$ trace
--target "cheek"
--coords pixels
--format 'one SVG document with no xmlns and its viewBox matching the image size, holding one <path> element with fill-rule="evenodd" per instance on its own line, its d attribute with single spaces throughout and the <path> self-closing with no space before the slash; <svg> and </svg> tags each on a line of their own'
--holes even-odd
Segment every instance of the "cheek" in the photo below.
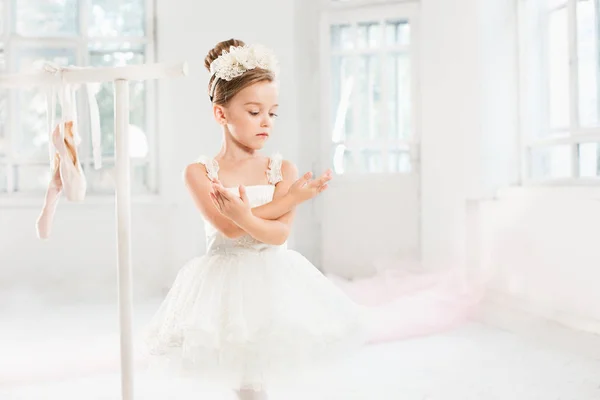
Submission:
<svg viewBox="0 0 600 400">
<path fill-rule="evenodd" d="M 250 125 L 252 120 L 250 115 L 246 114 L 243 114 L 238 117 L 237 122 L 238 126 L 241 131 L 243 131 Z"/>
<path fill-rule="evenodd" d="M 241 122 L 244 126 L 249 127 L 251 128 L 257 126 L 255 125 L 260 125 L 260 117 L 258 116 L 254 116 L 248 113 L 246 113 L 243 117 Z"/>
<path fill-rule="evenodd" d="M 230 121 L 236 134 L 243 135 L 248 132 L 252 132 L 254 128 L 257 123 L 257 118 L 253 116 L 248 113 L 237 114 L 234 118 L 233 117 Z"/>
</svg>

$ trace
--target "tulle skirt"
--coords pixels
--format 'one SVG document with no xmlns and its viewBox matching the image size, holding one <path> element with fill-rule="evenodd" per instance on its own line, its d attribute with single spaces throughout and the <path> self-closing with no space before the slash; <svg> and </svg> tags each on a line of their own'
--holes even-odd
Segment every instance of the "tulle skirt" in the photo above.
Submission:
<svg viewBox="0 0 600 400">
<path fill-rule="evenodd" d="M 259 390 L 271 384 L 292 379 L 297 372 L 335 360 L 350 354 L 364 344 L 368 337 L 367 309 L 355 303 L 305 258 L 297 252 L 281 248 L 263 251 L 243 250 L 208 255 L 189 261 L 179 272 L 171 289 L 155 314 L 145 332 L 145 341 L 150 357 L 151 367 L 186 377 L 204 380 L 234 388 L 247 387 Z"/>
</svg>

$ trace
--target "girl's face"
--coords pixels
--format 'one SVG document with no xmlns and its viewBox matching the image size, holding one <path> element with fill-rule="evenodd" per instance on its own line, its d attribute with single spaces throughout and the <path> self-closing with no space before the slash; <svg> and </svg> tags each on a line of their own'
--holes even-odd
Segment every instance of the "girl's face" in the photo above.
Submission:
<svg viewBox="0 0 600 400">
<path fill-rule="evenodd" d="M 278 106 L 278 91 L 276 83 L 267 81 L 263 81 L 251 85 L 238 92 L 231 100 L 227 106 L 214 105 L 214 115 L 218 122 L 226 126 L 233 137 L 241 144 L 253 150 L 257 150 L 262 148 L 271 134 Z"/>
</svg>

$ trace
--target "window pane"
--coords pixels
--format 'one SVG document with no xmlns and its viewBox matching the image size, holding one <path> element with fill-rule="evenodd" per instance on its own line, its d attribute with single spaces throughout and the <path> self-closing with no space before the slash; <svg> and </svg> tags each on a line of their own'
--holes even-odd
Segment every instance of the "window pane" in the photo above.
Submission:
<svg viewBox="0 0 600 400">
<path fill-rule="evenodd" d="M 90 23 L 88 34 L 93 37 L 120 36 L 145 36 L 145 0 L 92 0 Z"/>
<path fill-rule="evenodd" d="M 408 45 L 410 42 L 410 26 L 408 21 L 388 21 L 386 23 L 385 30 L 386 44 L 391 45 Z"/>
<path fill-rule="evenodd" d="M 410 173 L 412 170 L 411 160 L 410 153 L 405 150 L 394 150 L 389 152 L 388 157 L 389 167 L 389 171 L 393 173 Z"/>
<path fill-rule="evenodd" d="M 362 23 L 359 23 L 357 27 L 357 44 L 359 48 L 375 48 L 380 46 L 381 40 L 381 25 L 376 22 L 366 22 Z"/>
<path fill-rule="evenodd" d="M 583 143 L 578 145 L 579 161 L 579 171 L 580 177 L 596 177 L 600 176 L 600 143 Z"/>
<path fill-rule="evenodd" d="M 565 178 L 570 176 L 571 164 L 571 149 L 569 145 L 560 145 L 556 146 L 531 149 L 531 175 L 533 179 Z"/>
<path fill-rule="evenodd" d="M 381 82 L 381 73 L 380 60 L 379 56 L 371 55 L 366 55 L 357 57 L 357 80 L 355 100 L 356 109 L 362 111 L 358 120 L 358 125 L 354 131 L 347 131 L 354 136 L 364 138 L 377 138 L 381 136 L 382 115 Z"/>
<path fill-rule="evenodd" d="M 344 57 L 334 56 L 332 59 L 332 100 L 331 117 L 333 133 L 332 134 L 332 141 L 337 142 L 344 140 L 346 136 L 346 130 L 352 130 L 352 108 L 350 102 L 350 96 L 353 89 L 353 81 L 350 70 L 351 64 L 351 57 Z"/>
<path fill-rule="evenodd" d="M 388 74 L 389 92 L 389 99 L 387 108 L 389 121 L 389 137 L 396 138 L 404 139 L 409 137 L 411 132 L 411 83 L 410 56 L 406 54 L 396 54 L 387 57 L 387 66 L 386 73 Z"/>
<path fill-rule="evenodd" d="M 354 48 L 354 42 L 352 37 L 351 26 L 349 25 L 334 25 L 330 27 L 331 39 L 331 49 L 336 50 L 350 49 Z"/>
<path fill-rule="evenodd" d="M 376 173 L 380 173 L 384 172 L 384 168 L 383 161 L 382 152 L 377 150 L 360 150 L 360 156 L 362 161 L 361 170 L 360 172 Z"/>
<path fill-rule="evenodd" d="M 17 92 L 18 101 L 15 115 L 16 121 L 16 132 L 12 138 L 13 148 L 20 156 L 36 159 L 48 159 L 48 132 L 46 111 L 47 107 L 45 90 L 38 88 L 25 88 Z M 64 66 L 76 63 L 75 51 L 71 49 L 64 49 L 40 48 L 38 49 L 17 49 L 16 54 L 17 70 L 29 69 L 34 60 L 45 59 Z"/>
<path fill-rule="evenodd" d="M 548 57 L 549 75 L 548 79 L 550 100 L 550 124 L 551 128 L 563 128 L 569 126 L 570 97 L 569 96 L 569 69 L 568 18 L 566 6 L 550 13 L 549 18 Z"/>
<path fill-rule="evenodd" d="M 43 0 L 15 0 L 16 10 L 16 29 L 17 33 L 25 36 L 74 36 L 79 34 L 78 24 L 78 14 L 79 12 L 77 0 L 55 0 L 51 1 Z"/>
<path fill-rule="evenodd" d="M 113 83 L 104 83 L 98 87 L 98 91 L 96 95 L 99 107 L 102 135 L 102 153 L 106 156 L 112 156 L 114 153 L 114 87 Z M 90 61 L 92 66 L 118 66 L 144 63 L 145 59 L 144 53 L 142 48 L 135 48 L 123 49 L 120 51 L 114 51 L 108 48 L 103 48 L 97 45 L 93 45 L 90 49 Z M 137 81 L 129 83 L 130 99 L 130 124 L 136 127 L 146 136 L 146 103 L 145 99 L 146 95 L 145 91 L 146 83 Z"/>
<path fill-rule="evenodd" d="M 106 194 L 111 194 L 115 192 L 116 172 L 114 163 L 104 163 L 101 169 L 96 170 L 92 168 L 85 172 L 88 179 L 89 188 L 95 193 Z M 147 163 L 137 164 L 131 164 L 131 189 L 133 194 L 137 194 L 148 193 L 149 189 L 149 178 L 148 174 L 149 168 Z"/>
<path fill-rule="evenodd" d="M 600 88 L 600 82 L 598 81 L 600 65 L 598 51 L 599 51 L 598 28 L 595 22 L 595 16 L 599 11 L 597 1 L 578 1 L 577 5 L 578 23 L 578 57 L 579 79 L 579 109 L 580 124 L 585 127 L 589 127 L 598 126 L 600 122 L 599 117 L 599 106 L 598 95 Z"/>
<path fill-rule="evenodd" d="M 349 150 L 348 151 L 344 145 L 338 145 L 333 148 L 333 169 L 336 174 L 340 174 L 356 172 L 359 170 L 357 161 L 352 156 Z"/>
<path fill-rule="evenodd" d="M 359 173 L 361 170 L 361 161 L 356 154 L 348 150 L 345 150 L 343 156 L 342 162 L 343 164 L 342 173 Z"/>
<path fill-rule="evenodd" d="M 338 145 L 333 148 L 333 169 L 336 174 L 359 173 L 380 173 L 384 172 L 384 167 L 382 152 L 379 150 L 364 149 L 360 150 L 349 150 L 343 145 Z"/>
<path fill-rule="evenodd" d="M 19 192 L 32 191 L 37 191 L 41 192 L 45 190 L 51 177 L 51 171 L 47 163 L 42 165 L 18 165 L 14 167 L 14 174 L 16 185 L 15 191 Z"/>
</svg>

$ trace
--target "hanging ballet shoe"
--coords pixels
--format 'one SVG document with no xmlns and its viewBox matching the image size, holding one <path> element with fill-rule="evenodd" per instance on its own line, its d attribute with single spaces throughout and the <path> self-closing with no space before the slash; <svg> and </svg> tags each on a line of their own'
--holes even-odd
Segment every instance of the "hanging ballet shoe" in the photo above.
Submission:
<svg viewBox="0 0 600 400">
<path fill-rule="evenodd" d="M 52 137 L 53 143 L 60 157 L 60 176 L 62 183 L 63 191 L 67 200 L 74 202 L 80 202 L 84 200 L 86 192 L 87 185 L 85 176 L 81 167 L 77 151 L 77 145 L 75 141 L 75 135 L 73 131 L 73 121 L 69 121 L 64 124 L 64 132 L 62 135 L 59 128 L 55 129 Z"/>
<path fill-rule="evenodd" d="M 36 230 L 39 237 L 44 239 L 49 236 L 56 207 L 60 194 L 64 192 L 68 201 L 79 202 L 84 200 L 87 187 L 86 179 L 81 166 L 77 151 L 77 147 L 81 139 L 77 131 L 76 91 L 78 86 L 64 83 L 63 71 L 70 69 L 61 67 L 47 61 L 43 61 L 37 66 L 42 70 L 59 78 L 60 84 L 50 86 L 46 93 L 48 129 L 49 139 L 49 156 L 52 173 L 42 210 L 36 221 Z M 98 104 L 95 95 L 98 87 L 87 84 L 88 103 L 90 107 L 91 133 L 94 165 L 96 169 L 101 167 L 101 137 Z M 60 123 L 55 127 L 57 99 L 61 107 L 61 116 Z"/>
<path fill-rule="evenodd" d="M 58 153 L 55 153 L 52 175 L 48 185 L 42 210 L 36 221 L 36 232 L 39 239 L 47 239 L 50 235 L 57 204 L 62 190 L 62 183 L 60 175 L 60 158 Z"/>
</svg>

